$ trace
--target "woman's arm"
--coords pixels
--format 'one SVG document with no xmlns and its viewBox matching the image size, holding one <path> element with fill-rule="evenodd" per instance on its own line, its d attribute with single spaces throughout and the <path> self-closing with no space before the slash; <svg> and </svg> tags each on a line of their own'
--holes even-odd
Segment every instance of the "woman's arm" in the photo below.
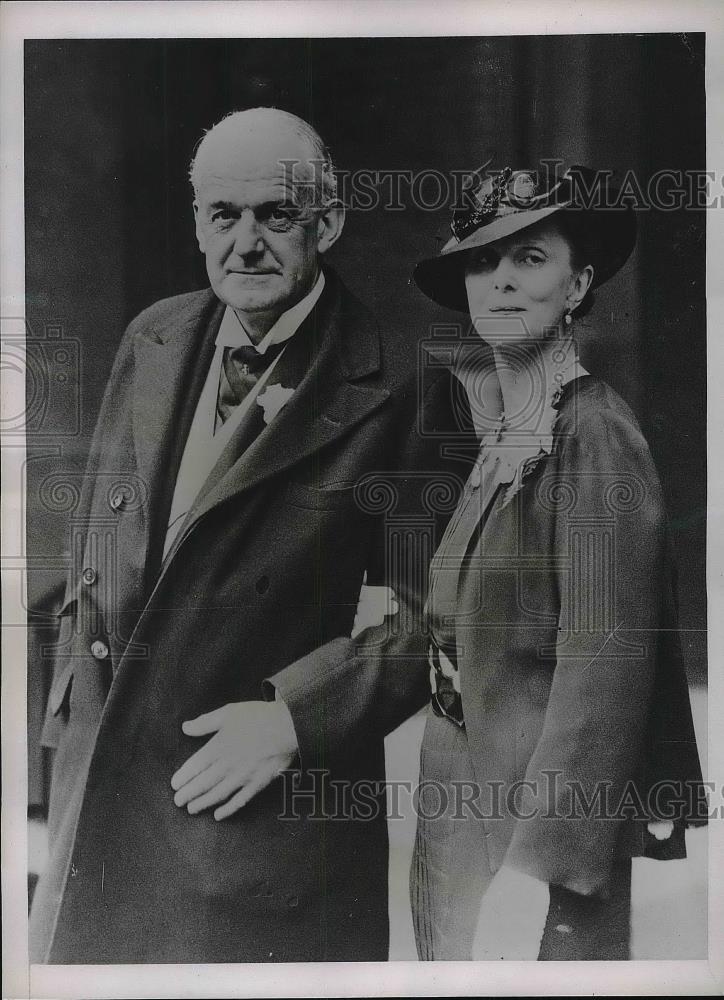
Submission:
<svg viewBox="0 0 724 1000">
<path fill-rule="evenodd" d="M 558 641 L 548 654 L 555 657 L 555 667 L 541 736 L 527 768 L 522 813 L 536 812 L 531 820 L 518 820 L 504 863 L 534 877 L 587 895 L 599 892 L 608 880 L 621 823 L 631 812 L 632 783 L 639 770 L 653 684 L 664 547 L 664 513 L 658 477 L 643 437 L 627 417 L 610 407 L 578 415 L 578 423 L 562 443 L 557 473 L 537 488 L 540 502 L 554 506 L 554 547 L 563 568 L 557 574 L 560 602 Z"/>
<path fill-rule="evenodd" d="M 504 860 L 482 902 L 473 948 L 473 959 L 536 959 L 549 908 L 549 883 L 588 895 L 601 891 L 608 879 L 620 826 L 630 805 L 647 725 L 655 665 L 656 630 L 659 626 L 659 591 L 664 555 L 664 516 L 659 481 L 645 441 L 631 421 L 612 408 L 581 415 L 563 440 L 556 472 L 542 476 L 535 497 L 554 517 L 553 547 L 562 567 L 557 573 L 560 609 L 556 647 L 541 653 L 556 659 L 542 733 L 528 766 L 519 801 L 521 814 L 532 818 L 518 820 Z"/>
</svg>

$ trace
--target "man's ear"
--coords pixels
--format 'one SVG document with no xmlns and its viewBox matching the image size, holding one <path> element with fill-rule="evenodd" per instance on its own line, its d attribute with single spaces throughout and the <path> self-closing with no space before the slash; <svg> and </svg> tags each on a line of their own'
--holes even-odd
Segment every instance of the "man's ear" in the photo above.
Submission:
<svg viewBox="0 0 724 1000">
<path fill-rule="evenodd" d="M 206 253 L 206 240 L 199 214 L 199 210 L 198 201 L 193 201 L 193 208 L 195 223 L 195 228 L 197 240 L 201 253 Z"/>
<path fill-rule="evenodd" d="M 317 248 L 319 253 L 323 253 L 330 249 L 340 236 L 344 225 L 346 215 L 344 204 L 340 200 L 335 200 L 325 207 L 320 214 L 317 222 L 318 242 Z"/>
</svg>

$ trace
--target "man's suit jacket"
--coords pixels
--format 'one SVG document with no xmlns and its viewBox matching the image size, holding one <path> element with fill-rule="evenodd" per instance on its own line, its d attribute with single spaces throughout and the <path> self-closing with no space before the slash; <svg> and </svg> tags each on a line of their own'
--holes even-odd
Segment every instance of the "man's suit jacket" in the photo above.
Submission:
<svg viewBox="0 0 724 1000">
<path fill-rule="evenodd" d="M 165 562 L 161 554 L 176 473 L 224 308 L 209 290 L 160 301 L 134 320 L 123 339 L 105 396 L 71 530 L 73 568 L 66 591 L 45 737 L 56 748 L 50 810 L 51 865 L 37 887 L 30 927 L 36 959 L 59 963 L 374 960 L 387 958 L 387 837 L 384 810 L 355 820 L 339 800 L 329 801 L 330 781 L 378 781 L 384 777 L 383 737 L 428 698 L 419 613 L 436 523 L 452 509 L 427 488 L 440 475 L 439 438 L 419 431 L 451 429 L 449 380 L 442 374 L 419 399 L 416 343 L 381 333 L 368 312 L 329 270 L 325 292 L 280 359 L 272 381 L 299 385 L 293 398 L 266 429 L 255 405 L 207 482 Z M 302 778 L 316 793 L 297 800 L 300 819 L 278 818 L 289 805 L 277 780 L 233 817 L 217 823 L 210 811 L 192 817 L 174 805 L 170 776 L 203 743 L 182 734 L 181 722 L 230 702 L 272 697 L 277 686 L 291 711 L 299 741 Z M 394 586 L 401 605 L 392 627 L 368 628 L 356 641 L 348 639 L 365 571 L 368 583 Z M 447 489 L 457 490 L 459 464 L 442 475 Z M 323 787 L 332 819 L 320 819 Z M 314 769 L 328 771 L 326 785 Z"/>
</svg>

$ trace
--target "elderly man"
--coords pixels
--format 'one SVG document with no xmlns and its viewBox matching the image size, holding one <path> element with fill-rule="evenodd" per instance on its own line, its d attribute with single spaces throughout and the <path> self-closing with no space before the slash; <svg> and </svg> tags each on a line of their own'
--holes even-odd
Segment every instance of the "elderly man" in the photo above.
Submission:
<svg viewBox="0 0 724 1000">
<path fill-rule="evenodd" d="M 66 588 L 44 738 L 55 750 L 49 821 L 51 860 L 37 888 L 31 918 L 32 960 L 51 963 L 375 960 L 387 958 L 387 833 L 378 782 L 384 777 L 383 736 L 427 699 L 419 612 L 430 540 L 413 527 L 430 521 L 430 483 L 440 473 L 438 437 L 418 433 L 419 426 L 445 431 L 452 426 L 448 380 L 442 375 L 418 398 L 415 341 L 381 333 L 368 312 L 321 261 L 342 232 L 344 217 L 328 152 L 310 125 L 280 110 L 255 109 L 230 115 L 206 134 L 192 164 L 196 229 L 212 288 L 155 303 L 132 323 L 122 341 L 100 414 L 72 536 L 74 563 Z M 364 582 L 398 598 L 366 628 L 354 616 Z M 394 547 L 382 507 L 403 525 Z"/>
</svg>

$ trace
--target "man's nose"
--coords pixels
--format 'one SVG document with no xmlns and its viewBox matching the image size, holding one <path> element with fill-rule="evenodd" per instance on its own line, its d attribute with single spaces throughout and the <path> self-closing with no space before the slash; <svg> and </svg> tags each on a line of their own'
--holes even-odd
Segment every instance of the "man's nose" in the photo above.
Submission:
<svg viewBox="0 0 724 1000">
<path fill-rule="evenodd" d="M 234 227 L 234 250 L 238 256 L 246 256 L 253 253 L 264 252 L 264 243 L 260 225 L 253 211 L 246 209 L 241 214 Z"/>
</svg>

